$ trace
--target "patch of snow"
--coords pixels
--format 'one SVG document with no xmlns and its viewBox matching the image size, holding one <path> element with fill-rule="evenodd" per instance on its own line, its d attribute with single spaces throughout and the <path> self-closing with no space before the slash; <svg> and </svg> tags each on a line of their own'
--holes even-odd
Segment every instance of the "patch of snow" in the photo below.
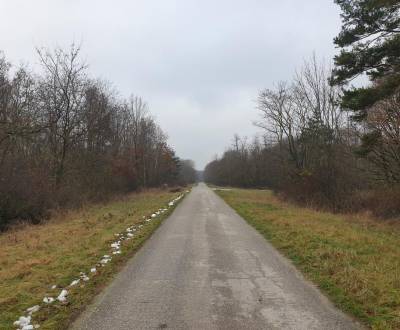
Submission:
<svg viewBox="0 0 400 330">
<path fill-rule="evenodd" d="M 31 316 L 26 316 L 28 317 L 22 316 L 18 319 L 18 320 L 14 322 L 15 327 L 16 326 L 23 327 L 30 324 L 31 320 Z"/>
<path fill-rule="evenodd" d="M 57 298 L 57 300 L 59 300 L 61 302 L 66 302 L 67 298 L 66 298 L 68 294 L 68 291 L 64 289 L 63 289 Z"/>
<path fill-rule="evenodd" d="M 70 285 L 70 286 L 74 286 L 78 284 L 80 281 L 80 279 L 75 279 L 77 280 L 73 280 Z"/>
<path fill-rule="evenodd" d="M 49 304 L 53 302 L 54 302 L 55 299 L 52 297 L 44 297 L 43 300 L 44 303 Z"/>
<path fill-rule="evenodd" d="M 38 311 L 39 311 L 40 307 L 39 305 L 34 305 L 36 306 L 33 306 L 27 309 L 26 311 L 27 311 L 29 315 L 33 315 L 31 314 L 34 313 Z"/>
<path fill-rule="evenodd" d="M 33 325 L 29 325 L 31 324 L 27 325 L 26 325 L 21 328 L 21 330 L 33 330 L 34 329 Z"/>
<path fill-rule="evenodd" d="M 100 262 L 102 265 L 103 266 L 109 262 L 109 260 L 110 262 L 112 258 L 108 255 L 104 255 L 102 259 L 101 258 Z"/>
</svg>

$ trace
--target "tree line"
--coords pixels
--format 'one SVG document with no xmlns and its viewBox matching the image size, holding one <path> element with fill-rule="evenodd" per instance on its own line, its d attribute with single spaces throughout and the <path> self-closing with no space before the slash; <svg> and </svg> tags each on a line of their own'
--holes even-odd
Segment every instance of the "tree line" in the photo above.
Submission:
<svg viewBox="0 0 400 330">
<path fill-rule="evenodd" d="M 333 69 L 313 57 L 296 72 L 291 82 L 279 82 L 273 88 L 260 91 L 257 101 L 257 108 L 261 118 L 255 123 L 265 133 L 249 141 L 236 135 L 232 144 L 223 155 L 207 165 L 205 171 L 206 180 L 215 184 L 248 187 L 269 187 L 289 198 L 304 204 L 341 211 L 370 210 L 379 216 L 392 216 L 400 214 L 400 21 L 400 6 L 398 1 L 382 0 L 335 0 L 342 9 L 343 28 L 334 43 L 343 50 L 335 57 L 335 65 Z M 356 87 L 350 82 L 361 76 L 369 78 L 371 82 L 367 87 Z"/>
<path fill-rule="evenodd" d="M 147 104 L 139 96 L 132 96 L 127 99 L 121 98 L 109 83 L 91 77 L 88 73 L 88 66 L 81 60 L 79 47 L 72 45 L 70 49 L 37 49 L 41 72 L 35 74 L 27 66 L 13 67 L 0 52 L 0 230 L 16 220 L 23 219 L 38 223 L 51 208 L 76 206 L 84 201 L 104 199 L 114 194 L 123 193 L 145 187 L 153 187 L 163 185 L 185 184 L 196 179 L 189 171 L 194 171 L 194 164 L 189 161 L 181 161 L 167 142 L 167 136 L 150 114 Z"/>
</svg>

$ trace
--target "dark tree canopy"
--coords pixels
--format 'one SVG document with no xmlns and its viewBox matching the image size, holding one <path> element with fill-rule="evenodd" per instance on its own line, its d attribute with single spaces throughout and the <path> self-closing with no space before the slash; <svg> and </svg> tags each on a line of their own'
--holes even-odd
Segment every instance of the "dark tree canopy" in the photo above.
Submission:
<svg viewBox="0 0 400 330">
<path fill-rule="evenodd" d="M 362 121 L 366 116 L 366 108 L 393 94 L 400 87 L 400 1 L 396 0 L 334 0 L 342 9 L 342 19 L 343 23 L 342 30 L 333 42 L 343 50 L 335 58 L 336 67 L 333 72 L 331 80 L 332 84 L 344 85 L 362 74 L 366 74 L 373 83 L 370 87 L 360 88 L 352 88 L 344 92 L 342 107 L 354 111 L 354 119 Z"/>
</svg>

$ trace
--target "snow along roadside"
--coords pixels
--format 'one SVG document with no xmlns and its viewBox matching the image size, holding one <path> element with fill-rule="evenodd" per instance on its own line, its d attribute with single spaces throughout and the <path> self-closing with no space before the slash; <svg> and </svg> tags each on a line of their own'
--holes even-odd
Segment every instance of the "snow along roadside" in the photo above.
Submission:
<svg viewBox="0 0 400 330">
<path fill-rule="evenodd" d="M 144 217 L 142 223 L 127 227 L 124 232 L 115 234 L 116 240 L 110 244 L 110 255 L 107 254 L 100 258 L 99 262 L 92 266 L 88 272 L 80 272 L 79 276 L 75 279 L 66 287 L 60 288 L 56 285 L 52 285 L 49 289 L 54 290 L 59 289 L 61 290 L 57 296 L 45 296 L 40 303 L 25 310 L 25 314 L 19 317 L 19 319 L 14 322 L 14 326 L 19 330 L 31 330 L 40 328 L 40 323 L 33 321 L 33 314 L 39 311 L 41 307 L 51 304 L 68 304 L 68 295 L 72 294 L 71 289 L 75 287 L 78 288 L 82 288 L 82 286 L 76 286 L 80 283 L 88 282 L 93 277 L 97 275 L 99 269 L 106 266 L 109 262 L 112 262 L 113 256 L 116 257 L 121 254 L 121 250 L 123 246 L 123 242 L 131 240 L 135 235 L 136 233 L 140 232 L 141 228 L 167 211 L 183 198 L 190 191 L 188 190 L 169 202 L 166 207 L 160 209 L 153 213 L 148 218 Z"/>
</svg>

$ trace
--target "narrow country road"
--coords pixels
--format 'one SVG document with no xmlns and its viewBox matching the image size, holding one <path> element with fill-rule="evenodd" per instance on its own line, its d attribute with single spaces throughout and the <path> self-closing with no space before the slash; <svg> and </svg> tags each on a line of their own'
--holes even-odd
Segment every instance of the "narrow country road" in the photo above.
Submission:
<svg viewBox="0 0 400 330">
<path fill-rule="evenodd" d="M 331 329 L 357 329 L 358 325 L 338 310 L 296 271 L 294 267 L 273 248 L 267 241 L 232 210 L 229 206 L 204 184 L 198 184 L 129 263 L 113 282 L 96 301 L 73 325 L 73 329 L 113 330 L 124 329 L 306 329 L 326 330 Z"/>
</svg>

